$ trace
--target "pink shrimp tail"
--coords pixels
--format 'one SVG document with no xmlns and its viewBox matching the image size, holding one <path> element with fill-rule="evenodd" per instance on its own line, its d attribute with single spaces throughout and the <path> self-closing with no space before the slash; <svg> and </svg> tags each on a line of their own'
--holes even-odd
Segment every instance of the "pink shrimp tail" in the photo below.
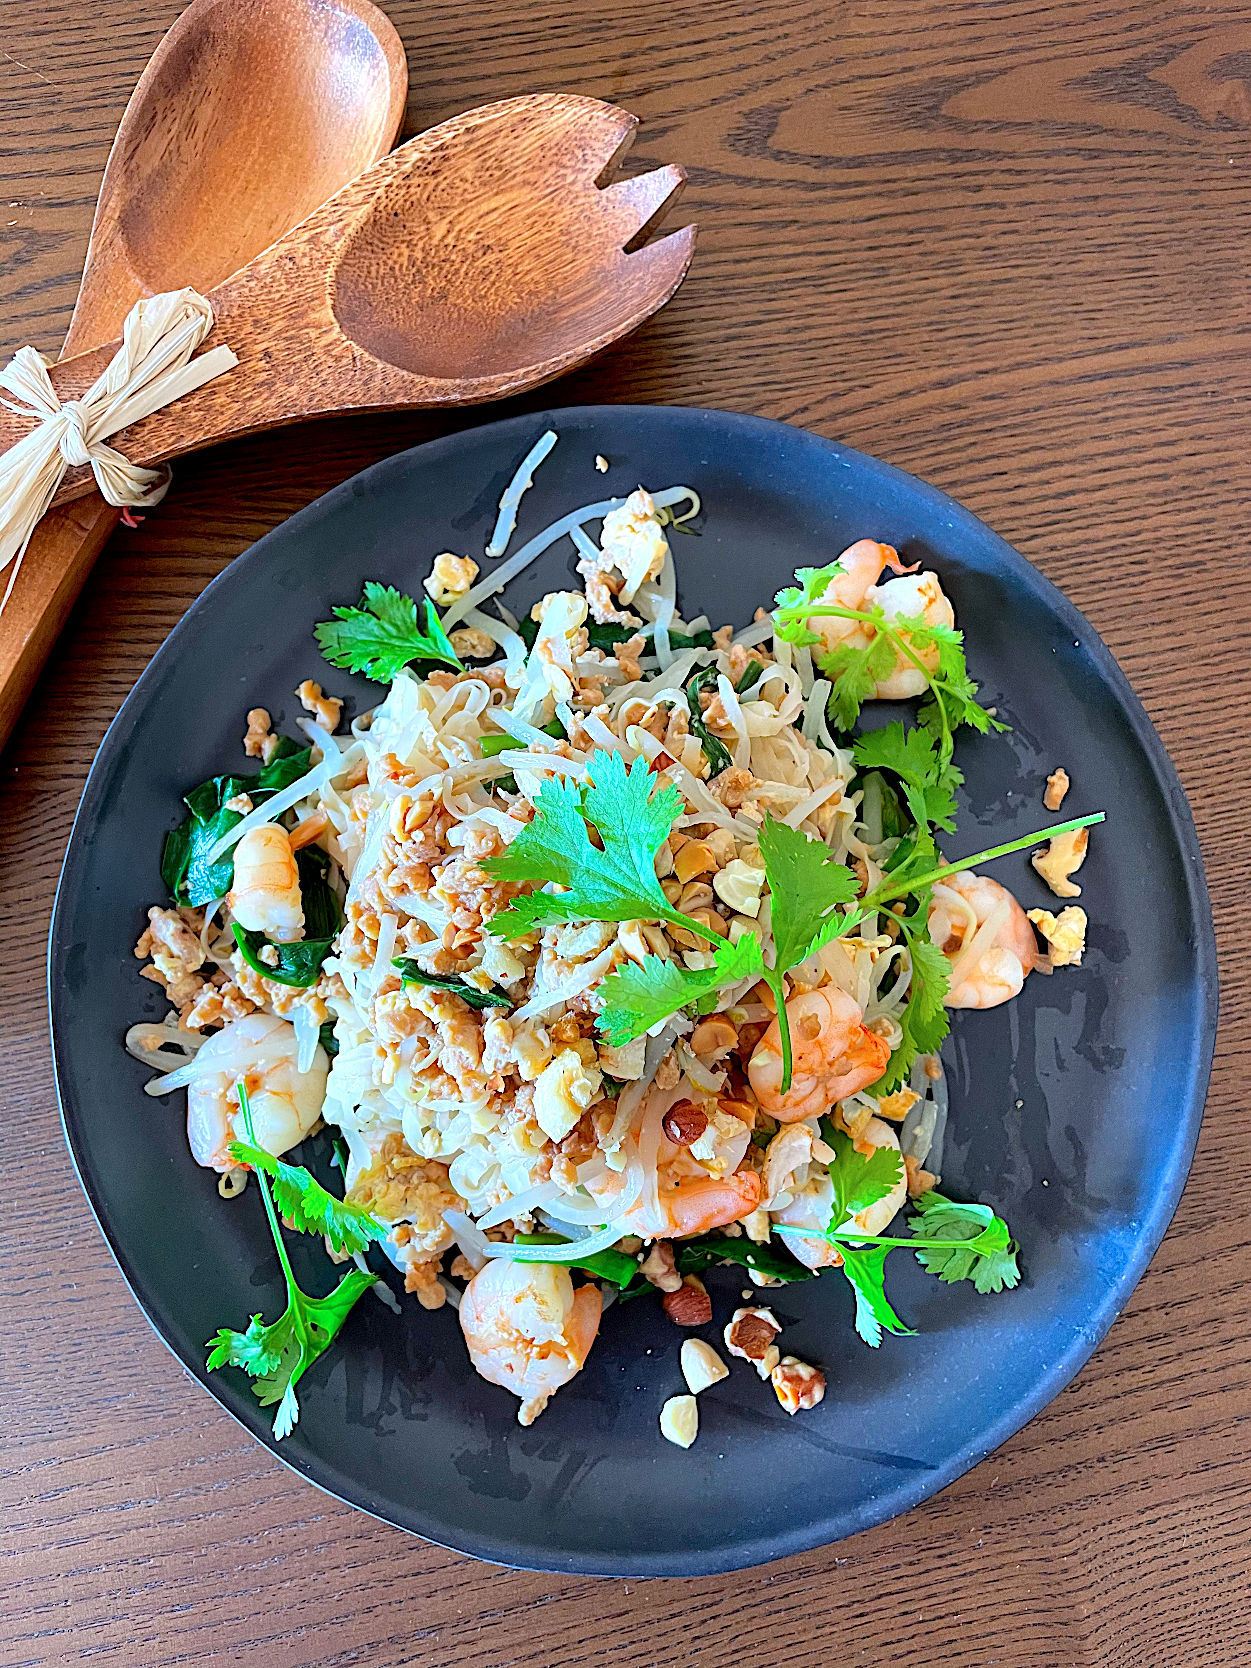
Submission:
<svg viewBox="0 0 1251 1668">
<path fill-rule="evenodd" d="M 890 567 L 897 575 L 908 575 L 920 569 L 920 560 L 908 566 L 901 563 L 896 549 L 886 544 L 880 544 L 879 548 L 882 553 L 883 565 Z"/>
</svg>

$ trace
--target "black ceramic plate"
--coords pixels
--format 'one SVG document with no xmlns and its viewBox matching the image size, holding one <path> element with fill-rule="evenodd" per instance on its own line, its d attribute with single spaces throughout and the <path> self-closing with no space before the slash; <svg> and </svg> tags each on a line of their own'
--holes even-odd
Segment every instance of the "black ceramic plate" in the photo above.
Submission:
<svg viewBox="0 0 1251 1668">
<path fill-rule="evenodd" d="M 1199 851 L 1182 788 L 1142 708 L 1090 625 L 1027 562 L 947 496 L 881 463 L 782 424 L 699 410 L 604 406 L 520 418 L 440 440 L 377 465 L 295 516 L 231 566 L 194 605 L 139 681 L 101 746 L 78 815 L 56 903 L 49 965 L 56 1066 L 68 1141 L 101 1226 L 139 1302 L 174 1353 L 262 1442 L 272 1420 L 234 1370 L 205 1375 L 203 1343 L 217 1327 L 282 1310 L 281 1281 L 255 1190 L 226 1205 L 186 1150 L 182 1094 L 154 1102 L 141 1092 L 149 1072 L 122 1051 L 124 1027 L 165 1007 L 130 952 L 150 903 L 162 899 L 158 849 L 188 787 L 243 762 L 244 711 L 262 703 L 289 732 L 299 709 L 290 691 L 309 674 L 360 710 L 378 691 L 323 664 L 311 628 L 374 577 L 415 593 L 438 550 L 482 551 L 502 486 L 547 423 L 562 437 L 522 504 L 519 536 L 607 493 L 685 481 L 704 495 L 699 537 L 674 539 L 684 613 L 745 624 L 799 565 L 825 562 L 860 535 L 887 540 L 939 571 L 966 637 L 970 669 L 1012 732 L 983 738 L 962 733 L 957 757 L 967 776 L 959 834 L 944 843 L 954 857 L 1037 827 L 1046 773 L 1063 763 L 1074 780 L 1064 812 L 1108 811 L 1081 874 L 1091 945 L 1083 968 L 1030 978 L 1021 999 L 992 1011 L 958 1013 L 945 1051 L 953 1097 L 942 1184 L 953 1196 L 993 1202 L 1020 1238 L 1023 1284 L 995 1298 L 941 1285 L 900 1251 L 888 1266 L 893 1301 L 918 1334 L 867 1349 L 852 1332 L 850 1290 L 834 1276 L 770 1294 L 794 1354 L 824 1364 L 830 1387 L 821 1407 L 791 1420 L 745 1365 L 702 1397 L 699 1441 L 682 1453 L 658 1435 L 660 1403 L 679 1390 L 679 1334 L 650 1299 L 610 1310 L 588 1365 L 529 1430 L 516 1424 L 516 1399 L 471 1373 L 453 1310 L 392 1314 L 367 1297 L 301 1387 L 301 1422 L 276 1452 L 333 1494 L 435 1541 L 501 1563 L 583 1573 L 681 1575 L 732 1569 L 812 1548 L 882 1521 L 933 1494 L 1003 1442 L 1066 1384 L 1098 1343 L 1144 1270 L 1175 1208 L 1192 1155 L 1207 1084 L 1216 1016 L 1215 948 Z M 509 595 L 517 611 L 568 579 L 568 545 L 541 558 Z M 993 868 L 1030 908 L 1053 901 L 1021 855 Z M 303 1240 L 296 1264 L 314 1290 L 329 1283 L 320 1246 Z M 722 1324 L 743 1280 L 729 1272 L 712 1277 Z"/>
</svg>

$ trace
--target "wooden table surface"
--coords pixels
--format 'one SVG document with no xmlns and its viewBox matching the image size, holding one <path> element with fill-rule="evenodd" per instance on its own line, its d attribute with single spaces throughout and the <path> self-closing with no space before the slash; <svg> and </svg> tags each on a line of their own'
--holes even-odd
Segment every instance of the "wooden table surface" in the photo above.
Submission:
<svg viewBox="0 0 1251 1668">
<path fill-rule="evenodd" d="M 598 1582 L 501 1571 L 428 1546 L 319 1494 L 243 1433 L 164 1351 L 123 1285 L 70 1169 L 55 1108 L 45 1015 L 44 945 L 56 876 L 85 774 L 104 729 L 151 654 L 206 582 L 269 527 L 369 462 L 454 426 L 445 417 L 362 418 L 288 431 L 186 460 L 164 507 L 110 545 L 5 755 L 0 796 L 3 897 L 3 1538 L 0 1663 L 522 1668 L 888 1664 L 1214 1668 L 1251 1660 L 1251 1284 L 1246 1280 L 1251 1137 L 1246 851 L 1251 838 L 1248 167 L 1251 157 L 1251 10 L 1108 0 L 532 0 L 391 0 L 413 73 L 406 134 L 492 97 L 564 88 L 619 101 L 643 118 L 636 163 L 683 162 L 701 235 L 692 277 L 660 319 L 595 366 L 530 401 L 667 401 L 727 407 L 802 423 L 929 478 L 984 518 L 1068 592 L 1118 656 L 1181 770 L 1204 844 L 1221 948 L 1224 1016 L 1207 1117 L 1179 1215 L 1145 1278 L 1093 1360 L 1043 1414 L 971 1474 L 907 1517 L 836 1547 L 738 1576 L 686 1582 Z M 0 21 L 0 348 L 57 349 L 71 310 L 100 173 L 127 95 L 179 0 L 4 0 Z"/>
</svg>

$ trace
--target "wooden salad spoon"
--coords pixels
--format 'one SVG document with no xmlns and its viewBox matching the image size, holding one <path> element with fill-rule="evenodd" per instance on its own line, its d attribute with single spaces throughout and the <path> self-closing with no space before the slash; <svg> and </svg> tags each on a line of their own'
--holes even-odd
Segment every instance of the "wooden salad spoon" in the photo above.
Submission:
<svg viewBox="0 0 1251 1668">
<path fill-rule="evenodd" d="M 224 342 L 239 357 L 237 367 L 116 435 L 108 443 L 136 464 L 152 465 L 211 443 L 318 415 L 354 410 L 470 404 L 530 389 L 574 367 L 639 325 L 673 295 L 689 267 L 696 230 L 691 226 L 627 252 L 670 203 L 686 176 L 675 166 L 601 185 L 634 137 L 638 120 L 616 107 L 572 94 L 543 94 L 517 98 L 469 111 L 404 144 L 314 212 L 308 219 L 209 295 L 216 320 L 205 349 Z M 57 365 L 50 376 L 62 401 L 85 393 L 117 348 L 113 344 Z M 29 420 L 0 412 L 0 450 L 13 444 L 32 426 Z M 91 489 L 91 472 L 83 466 L 67 473 L 56 503 Z"/>
<path fill-rule="evenodd" d="M 117 337 L 128 310 L 143 296 L 189 285 L 205 293 L 251 260 L 389 150 L 403 121 L 407 90 L 405 50 L 391 22 L 368 0 L 193 0 L 159 44 L 128 103 L 108 158 L 93 224 L 83 281 L 63 351 L 70 356 Z M 0 746 L 5 741 L 88 574 L 121 513 L 93 491 L 89 498 L 50 513 L 37 527 L 0 620 Z"/>
</svg>

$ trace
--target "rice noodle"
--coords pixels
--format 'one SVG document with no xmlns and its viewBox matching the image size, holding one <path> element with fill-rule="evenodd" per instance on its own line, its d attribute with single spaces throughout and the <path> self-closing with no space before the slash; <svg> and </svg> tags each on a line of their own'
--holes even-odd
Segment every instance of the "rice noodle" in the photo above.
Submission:
<svg viewBox="0 0 1251 1668">
<path fill-rule="evenodd" d="M 558 437 L 555 431 L 547 430 L 526 455 L 501 497 L 495 529 L 485 549 L 485 556 L 496 559 L 504 553 L 514 530 L 521 497 L 532 484 L 534 472 L 556 444 Z"/>
<path fill-rule="evenodd" d="M 571 1247 L 567 1245 L 521 1245 L 511 1242 L 485 1242 L 482 1255 L 489 1259 L 512 1260 L 522 1259 L 532 1262 L 568 1262 Z M 620 1219 L 610 1223 L 598 1232 L 576 1242 L 579 1255 L 590 1255 L 597 1251 L 610 1248 L 629 1231 L 627 1221 Z M 449 1220 L 453 1213 L 445 1213 L 445 1220 Z"/>
<path fill-rule="evenodd" d="M 546 1203 L 560 1195 L 561 1189 L 557 1182 L 544 1182 L 500 1203 L 478 1218 L 477 1225 L 481 1231 L 524 1215 L 529 1215 L 535 1206 Z"/>
</svg>

